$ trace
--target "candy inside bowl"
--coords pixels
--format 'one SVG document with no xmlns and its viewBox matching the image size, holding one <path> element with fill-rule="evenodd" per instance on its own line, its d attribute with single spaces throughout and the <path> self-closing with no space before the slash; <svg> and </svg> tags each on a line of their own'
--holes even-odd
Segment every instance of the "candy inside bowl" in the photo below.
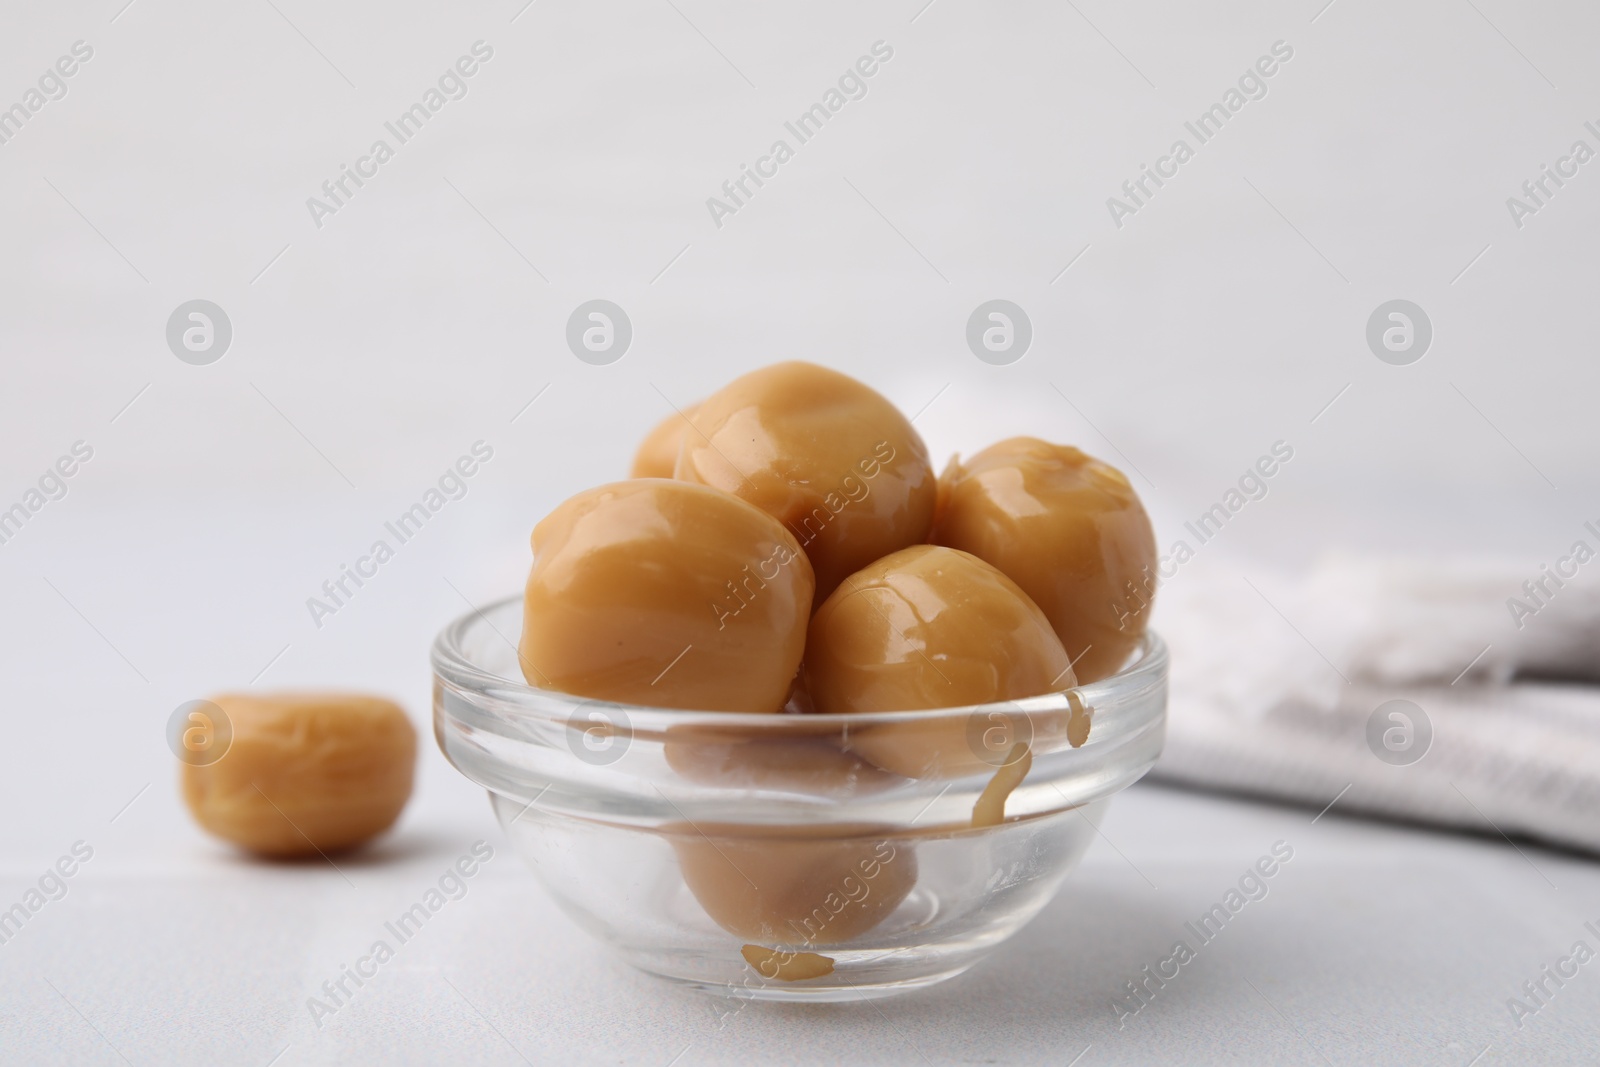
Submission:
<svg viewBox="0 0 1600 1067">
<path fill-rule="evenodd" d="M 454 621 L 433 645 L 435 733 L 446 757 L 486 790 L 509 838 L 562 908 L 604 943 L 647 972 L 732 998 L 827 1001 L 889 995 L 941 981 L 964 970 L 1038 914 L 1087 847 L 1106 802 L 1155 763 L 1164 735 L 1167 661 L 1160 638 L 1146 633 L 1127 664 L 1113 676 L 1061 692 L 999 704 L 926 710 L 843 715 L 676 710 L 589 700 L 526 685 L 517 660 L 522 600 L 513 596 Z M 930 755 L 914 767 L 883 768 L 873 755 L 905 738 Z"/>
</svg>

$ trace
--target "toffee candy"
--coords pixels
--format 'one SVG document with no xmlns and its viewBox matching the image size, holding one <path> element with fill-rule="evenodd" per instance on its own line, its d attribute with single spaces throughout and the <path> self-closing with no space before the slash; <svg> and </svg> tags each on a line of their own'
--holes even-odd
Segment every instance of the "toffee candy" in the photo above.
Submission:
<svg viewBox="0 0 1600 1067">
<path fill-rule="evenodd" d="M 571 497 L 537 525 L 531 537 L 535 561 L 526 586 L 519 660 L 529 684 L 589 698 L 656 707 L 737 712 L 777 712 L 784 704 L 801 657 L 814 588 L 812 569 L 798 543 L 775 519 L 753 506 L 716 489 L 672 480 L 641 479 L 602 486 Z"/>
<path fill-rule="evenodd" d="M 1080 683 L 1099 680 L 1117 672 L 1140 642 L 1149 619 L 1157 562 L 1154 534 L 1146 512 L 1126 477 L 1118 470 L 1070 446 L 1054 445 L 1034 438 L 1020 437 L 999 442 L 962 462 L 953 459 L 941 479 L 939 509 L 932 538 L 935 543 L 968 552 L 997 567 L 1025 591 L 1046 615 L 1073 662 Z"/>
<path fill-rule="evenodd" d="M 807 645 L 806 672 L 817 711 L 831 713 L 889 712 L 998 703 L 1068 689 L 1077 684 L 1069 658 L 1044 615 L 1019 587 L 995 567 L 967 553 L 934 545 L 919 545 L 897 552 L 848 577 L 813 616 Z M 965 721 L 932 715 L 928 719 L 870 726 L 851 736 L 850 748 L 883 769 L 911 777 L 966 773 L 993 769 L 969 743 Z"/>
<path fill-rule="evenodd" d="M 925 444 L 907 419 L 887 399 L 850 377 L 806 362 L 786 362 L 763 368 L 733 381 L 701 404 L 693 421 L 699 432 L 685 435 L 674 474 L 677 479 L 713 486 L 748 501 L 780 520 L 803 546 L 815 570 L 818 601 L 827 596 L 845 576 L 883 556 L 927 539 L 938 489 Z"/>
<path fill-rule="evenodd" d="M 354 848 L 384 831 L 396 821 L 412 790 L 417 735 L 404 710 L 389 700 L 361 694 L 321 692 L 282 692 L 254 694 L 222 694 L 210 700 L 226 715 L 232 730 L 231 743 L 223 757 L 207 764 L 184 762 L 181 775 L 182 796 L 197 822 L 209 832 L 253 852 L 274 857 L 300 857 Z"/>
<path fill-rule="evenodd" d="M 699 406 L 690 404 L 679 412 L 674 412 L 655 425 L 641 443 L 635 455 L 630 474 L 631 478 L 671 478 L 684 438 L 690 429 L 690 424 Z"/>
<path fill-rule="evenodd" d="M 698 824 L 676 828 L 670 838 L 686 883 L 710 917 L 731 934 L 768 946 L 790 947 L 838 944 L 866 933 L 889 916 L 916 884 L 917 865 L 914 851 L 904 842 L 873 836 L 873 827 L 758 827 Z M 837 837 L 846 831 L 857 836 Z"/>
</svg>

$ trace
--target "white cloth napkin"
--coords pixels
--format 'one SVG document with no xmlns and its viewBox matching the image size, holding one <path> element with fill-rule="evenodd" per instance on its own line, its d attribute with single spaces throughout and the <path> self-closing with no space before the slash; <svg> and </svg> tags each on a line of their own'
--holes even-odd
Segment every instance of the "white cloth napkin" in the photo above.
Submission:
<svg viewBox="0 0 1600 1067">
<path fill-rule="evenodd" d="M 1156 627 L 1169 642 L 1172 657 L 1167 746 L 1154 776 L 1195 786 L 1275 796 L 1312 805 L 1508 836 L 1600 853 L 1600 559 L 1546 564 L 1458 559 L 1397 559 L 1336 556 L 1297 578 L 1238 572 L 1180 573 L 1165 585 L 1157 601 Z"/>
</svg>

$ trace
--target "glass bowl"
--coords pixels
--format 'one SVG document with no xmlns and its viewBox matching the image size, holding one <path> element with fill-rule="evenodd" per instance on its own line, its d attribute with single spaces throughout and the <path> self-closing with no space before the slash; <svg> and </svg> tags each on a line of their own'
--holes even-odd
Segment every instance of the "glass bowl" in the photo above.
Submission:
<svg viewBox="0 0 1600 1067">
<path fill-rule="evenodd" d="M 1149 634 L 1120 674 L 1061 693 L 994 705 L 863 715 L 749 714 L 669 710 L 584 699 L 527 686 L 517 665 L 522 599 L 513 596 L 455 620 L 433 646 L 435 737 L 450 763 L 489 792 L 494 811 L 510 840 L 562 908 L 584 928 L 646 972 L 724 996 L 755 999 L 828 1001 L 892 995 L 957 976 L 1039 913 L 1088 846 L 1108 798 L 1141 777 L 1160 755 L 1165 729 L 1167 658 L 1161 639 Z"/>
</svg>

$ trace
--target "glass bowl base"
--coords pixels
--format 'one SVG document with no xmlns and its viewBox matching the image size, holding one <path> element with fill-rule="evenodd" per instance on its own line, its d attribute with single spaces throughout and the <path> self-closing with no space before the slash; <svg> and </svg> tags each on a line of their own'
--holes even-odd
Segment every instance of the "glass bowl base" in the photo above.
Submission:
<svg viewBox="0 0 1600 1067">
<path fill-rule="evenodd" d="M 649 954 L 623 952 L 625 960 L 645 973 L 729 1001 L 836 1003 L 888 998 L 924 989 L 962 974 L 977 962 L 984 953 L 975 953 L 953 962 L 949 959 L 916 961 L 900 958 L 904 954 L 848 950 L 825 954 L 834 962 L 831 973 L 802 981 L 769 980 L 752 967 L 730 963 L 726 957 L 691 960 L 680 954 L 652 958 Z M 710 977 L 707 972 L 724 972 L 718 977 Z"/>
</svg>

